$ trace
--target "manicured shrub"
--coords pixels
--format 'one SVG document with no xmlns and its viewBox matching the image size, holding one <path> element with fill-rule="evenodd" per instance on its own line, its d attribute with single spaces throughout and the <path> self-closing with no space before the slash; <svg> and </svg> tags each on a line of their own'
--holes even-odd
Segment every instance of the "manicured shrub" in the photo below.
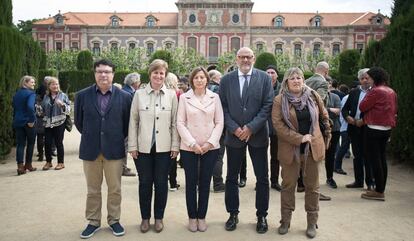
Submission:
<svg viewBox="0 0 414 241">
<path fill-rule="evenodd" d="M 92 53 L 88 50 L 84 50 L 79 52 L 77 57 L 77 61 L 76 66 L 77 64 L 77 70 L 92 70 L 93 66 L 93 58 Z"/>
<path fill-rule="evenodd" d="M 256 61 L 254 65 L 255 68 L 265 71 L 265 70 L 269 65 L 273 65 L 276 66 L 277 64 L 276 58 L 275 57 L 272 53 L 266 52 L 262 52 L 256 57 Z"/>
</svg>

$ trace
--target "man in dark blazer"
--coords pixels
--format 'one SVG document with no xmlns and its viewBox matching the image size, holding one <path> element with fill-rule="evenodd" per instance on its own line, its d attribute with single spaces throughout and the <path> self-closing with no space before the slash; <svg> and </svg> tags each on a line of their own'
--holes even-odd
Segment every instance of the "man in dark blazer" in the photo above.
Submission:
<svg viewBox="0 0 414 241">
<path fill-rule="evenodd" d="M 230 216 L 225 225 L 225 229 L 229 231 L 235 230 L 238 222 L 239 205 L 238 182 L 238 175 L 241 165 L 241 160 L 243 155 L 248 147 L 257 181 L 256 186 L 256 210 L 257 222 L 256 231 L 259 233 L 265 233 L 268 228 L 266 219 L 269 200 L 269 191 L 268 168 L 267 151 L 269 139 L 269 132 L 267 122 L 271 109 L 273 97 L 273 90 L 270 77 L 263 71 L 253 68 L 255 57 L 253 52 L 250 48 L 244 47 L 237 52 L 237 61 L 238 69 L 225 75 L 222 79 L 220 85 L 220 97 L 223 107 L 225 122 L 225 143 L 227 151 L 227 172 L 225 192 L 225 199 L 226 209 Z"/>
<path fill-rule="evenodd" d="M 348 134 L 351 140 L 351 144 L 352 150 L 354 157 L 353 161 L 355 180 L 353 183 L 345 185 L 348 188 L 362 188 L 364 185 L 364 168 L 365 170 L 365 181 L 368 189 L 373 190 L 373 184 L 371 168 L 369 164 L 364 157 L 364 135 L 363 133 L 364 129 L 361 113 L 359 109 L 359 105 L 367 93 L 370 89 L 372 85 L 367 78 L 369 76 L 365 73 L 370 69 L 366 68 L 367 69 L 361 69 L 358 73 L 358 77 L 360 85 L 349 92 L 349 96 L 342 109 L 342 113 L 343 117 L 348 123 Z"/>
<path fill-rule="evenodd" d="M 125 233 L 124 229 L 119 222 L 121 205 L 121 188 L 122 160 L 125 156 L 125 151 L 124 140 L 128 133 L 129 120 L 131 101 L 131 95 L 113 86 L 112 83 L 114 75 L 115 67 L 109 60 L 100 60 L 94 63 L 95 77 L 97 83 L 80 91 L 76 94 L 74 111 L 75 117 L 75 126 L 81 134 L 81 141 L 79 151 L 79 158 L 83 160 L 83 165 L 87 186 L 87 195 L 85 216 L 89 223 L 86 228 L 81 234 L 81 238 L 90 238 L 95 232 L 99 230 L 101 222 L 101 208 L 102 204 L 101 191 L 101 187 L 104 174 L 108 188 L 107 209 L 108 214 L 107 221 L 115 236 L 121 236 Z"/>
</svg>

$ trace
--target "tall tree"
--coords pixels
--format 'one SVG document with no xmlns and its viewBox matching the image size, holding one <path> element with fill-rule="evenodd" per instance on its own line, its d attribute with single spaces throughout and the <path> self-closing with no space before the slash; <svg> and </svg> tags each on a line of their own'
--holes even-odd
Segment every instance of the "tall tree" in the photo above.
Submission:
<svg viewBox="0 0 414 241">
<path fill-rule="evenodd" d="M 10 0 L 0 0 L 0 25 L 8 26 L 12 26 L 12 1 Z"/>
<path fill-rule="evenodd" d="M 32 36 L 32 27 L 34 22 L 38 21 L 38 19 L 32 19 L 34 20 L 29 20 L 23 21 L 25 20 L 19 20 L 19 23 L 17 25 L 17 29 L 23 34 L 30 37 Z"/>
<path fill-rule="evenodd" d="M 414 1 L 412 0 L 394 0 L 394 5 L 392 9 L 391 20 L 394 21 L 397 16 L 407 14 L 410 10 L 410 8 L 413 4 L 414 6 Z"/>
</svg>

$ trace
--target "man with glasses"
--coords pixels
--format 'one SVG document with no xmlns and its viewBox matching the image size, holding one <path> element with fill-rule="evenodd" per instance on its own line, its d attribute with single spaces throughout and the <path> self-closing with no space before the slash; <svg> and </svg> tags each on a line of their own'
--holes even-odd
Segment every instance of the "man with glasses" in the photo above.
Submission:
<svg viewBox="0 0 414 241">
<path fill-rule="evenodd" d="M 269 201 L 269 191 L 268 168 L 267 151 L 269 140 L 269 131 L 267 122 L 271 109 L 273 97 L 273 90 L 270 77 L 263 71 L 253 68 L 255 57 L 253 51 L 247 47 L 243 47 L 237 53 L 237 63 L 238 69 L 227 74 L 222 79 L 220 85 L 220 97 L 223 107 L 225 122 L 225 143 L 227 151 L 227 174 L 225 188 L 225 199 L 226 209 L 230 216 L 225 225 L 225 230 L 230 231 L 235 230 L 237 226 L 239 209 L 238 176 L 240 170 L 242 157 L 248 147 L 254 170 L 256 177 L 256 211 L 257 220 L 256 231 L 259 233 L 265 233 L 268 229 L 266 218 Z"/>
<path fill-rule="evenodd" d="M 101 208 L 102 204 L 101 187 L 104 175 L 108 186 L 107 211 L 107 221 L 115 236 L 122 236 L 126 232 L 119 222 L 121 207 L 121 181 L 123 158 L 125 158 L 125 151 L 124 140 L 128 134 L 129 121 L 131 101 L 131 95 L 113 86 L 112 84 L 114 76 L 115 66 L 108 60 L 100 60 L 94 63 L 95 77 L 97 83 L 80 91 L 76 94 L 75 101 L 75 126 L 81 134 L 81 141 L 79 151 L 79 158 L 83 160 L 83 167 L 87 185 L 87 195 L 85 216 L 89 223 L 86 228 L 81 234 L 80 237 L 85 239 L 93 236 L 95 232 L 99 230 L 101 222 Z"/>
</svg>

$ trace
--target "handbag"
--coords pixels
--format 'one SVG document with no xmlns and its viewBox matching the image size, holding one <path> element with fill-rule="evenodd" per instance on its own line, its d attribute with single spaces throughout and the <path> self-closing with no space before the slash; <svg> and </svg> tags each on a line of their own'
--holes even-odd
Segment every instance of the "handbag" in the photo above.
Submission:
<svg viewBox="0 0 414 241">
<path fill-rule="evenodd" d="M 66 115 L 65 126 L 65 128 L 69 133 L 72 129 L 73 125 L 70 115 Z"/>
</svg>

